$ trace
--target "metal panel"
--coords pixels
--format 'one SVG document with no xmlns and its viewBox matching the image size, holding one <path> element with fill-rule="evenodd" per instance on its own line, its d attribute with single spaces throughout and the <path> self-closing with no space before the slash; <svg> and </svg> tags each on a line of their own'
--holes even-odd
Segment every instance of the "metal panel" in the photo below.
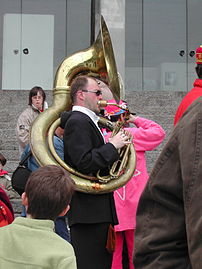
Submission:
<svg viewBox="0 0 202 269">
<path fill-rule="evenodd" d="M 3 49 L 3 60 L 2 83 L 2 89 L 11 89 L 18 90 L 31 89 L 34 85 L 38 85 L 46 89 L 51 89 L 53 80 L 53 55 L 54 33 L 54 15 L 22 14 L 6 14 L 4 17 Z"/>
</svg>

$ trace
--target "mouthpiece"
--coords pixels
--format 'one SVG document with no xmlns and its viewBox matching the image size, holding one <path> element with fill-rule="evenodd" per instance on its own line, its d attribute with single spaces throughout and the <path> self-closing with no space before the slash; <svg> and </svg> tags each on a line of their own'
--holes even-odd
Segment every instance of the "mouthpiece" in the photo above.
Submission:
<svg viewBox="0 0 202 269">
<path fill-rule="evenodd" d="M 98 105 L 101 107 L 106 107 L 108 104 L 106 100 L 100 100 L 99 102 L 98 100 Z"/>
<path fill-rule="evenodd" d="M 105 100 L 100 100 L 99 102 L 98 100 L 98 105 L 101 107 L 105 107 L 109 105 L 112 105 L 120 108 L 124 110 L 129 111 L 129 110 L 126 104 L 120 104 L 120 105 L 116 103 L 112 103 L 108 102 Z"/>
</svg>

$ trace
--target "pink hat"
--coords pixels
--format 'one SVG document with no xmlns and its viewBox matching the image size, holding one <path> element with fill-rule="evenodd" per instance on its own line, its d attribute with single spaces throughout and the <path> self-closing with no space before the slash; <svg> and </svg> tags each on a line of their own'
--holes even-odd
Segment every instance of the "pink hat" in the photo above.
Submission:
<svg viewBox="0 0 202 269">
<path fill-rule="evenodd" d="M 105 107 L 105 115 L 107 116 L 111 116 L 118 115 L 124 113 L 128 110 L 127 103 L 121 100 L 120 101 L 118 105 L 122 107 L 121 108 L 116 106 L 117 105 L 109 105 Z M 116 104 L 116 101 L 113 99 L 109 100 L 106 102 Z"/>
</svg>

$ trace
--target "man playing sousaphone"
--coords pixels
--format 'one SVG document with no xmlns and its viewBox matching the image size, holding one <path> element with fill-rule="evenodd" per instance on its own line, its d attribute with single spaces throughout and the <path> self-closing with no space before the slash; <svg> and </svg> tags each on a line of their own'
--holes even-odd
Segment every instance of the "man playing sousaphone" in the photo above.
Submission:
<svg viewBox="0 0 202 269">
<path fill-rule="evenodd" d="M 98 118 L 97 114 L 101 111 L 98 103 L 102 98 L 102 92 L 95 78 L 87 76 L 78 76 L 72 81 L 70 94 L 73 106 L 72 111 L 62 113 L 61 120 L 61 124 L 64 128 L 64 152 L 65 162 L 80 172 L 94 177 L 98 171 L 103 175 L 109 174 L 109 168 L 119 157 L 118 150 L 129 143 L 129 135 L 125 134 L 121 131 L 113 137 L 109 139 L 109 142 L 105 144 L 101 131 L 98 126 Z M 113 226 L 117 223 L 117 219 L 113 196 L 112 192 L 101 194 L 91 194 L 76 191 L 71 202 L 71 207 L 68 215 L 72 244 L 75 250 L 78 269 L 106 269 L 111 268 L 113 247 L 111 237 L 113 238 Z"/>
<path fill-rule="evenodd" d="M 41 166 L 52 164 L 60 165 L 68 171 L 75 182 L 77 191 L 72 200 L 69 219 L 72 241 L 77 256 L 78 268 L 93 269 L 107 269 L 111 267 L 112 255 L 108 251 L 113 251 L 113 225 L 117 223 L 117 218 L 114 203 L 112 191 L 124 185 L 131 177 L 135 168 L 136 162 L 135 151 L 133 146 L 129 141 L 129 135 L 121 132 L 116 135 L 105 144 L 104 139 L 98 125 L 98 118 L 96 114 L 101 110 L 98 103 L 102 98 L 102 93 L 98 84 L 94 78 L 90 77 L 90 73 L 96 73 L 99 78 L 105 78 L 117 102 L 121 96 L 115 61 L 110 36 L 104 19 L 101 15 L 100 26 L 100 30 L 96 40 L 89 48 L 78 52 L 65 58 L 58 67 L 55 77 L 53 91 L 53 101 L 52 105 L 38 117 L 33 123 L 30 134 L 30 145 L 33 154 Z M 55 151 L 52 141 L 54 130 L 61 122 L 65 131 L 64 135 L 65 157 L 65 162 L 61 160 Z M 113 163 L 119 159 L 118 149 L 126 148 L 125 144 L 128 144 L 129 153 L 127 159 L 127 165 L 118 177 L 109 175 L 109 168 Z M 107 127 L 111 124 L 102 119 L 102 124 Z M 73 105 L 73 111 L 69 111 Z M 48 139 L 46 139 L 46 133 L 48 133 Z M 71 94 L 72 104 L 70 98 L 70 89 Z M 84 73 L 89 75 L 84 77 Z"/>
</svg>

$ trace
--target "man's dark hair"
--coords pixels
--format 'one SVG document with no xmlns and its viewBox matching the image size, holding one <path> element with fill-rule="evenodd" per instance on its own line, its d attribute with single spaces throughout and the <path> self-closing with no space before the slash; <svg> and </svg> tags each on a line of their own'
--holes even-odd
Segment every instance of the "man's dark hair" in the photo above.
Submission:
<svg viewBox="0 0 202 269">
<path fill-rule="evenodd" d="M 43 98 L 43 105 L 46 98 L 46 95 L 44 90 L 40 87 L 38 86 L 36 86 L 32 88 L 29 93 L 29 103 L 27 104 L 32 105 L 32 97 L 37 95 L 38 92 L 41 93 L 41 94 Z"/>
<path fill-rule="evenodd" d="M 75 185 L 74 181 L 70 178 L 69 174 L 66 170 L 61 167 L 54 165 L 46 165 L 48 166 L 41 167 L 35 171 L 31 173 L 25 188 L 25 192 L 28 199 L 28 204 L 27 213 L 31 215 L 34 219 L 46 219 L 55 220 L 62 211 L 66 209 L 70 202 L 75 189 Z"/>
<path fill-rule="evenodd" d="M 198 75 L 199 79 L 202 79 L 202 64 L 197 64 L 196 69 L 195 67 L 196 71 L 197 75 Z"/>
<path fill-rule="evenodd" d="M 4 158 L 3 154 L 0 153 L 0 163 L 4 166 L 5 165 L 7 161 L 5 157 Z"/>
<path fill-rule="evenodd" d="M 86 76 L 80 76 L 76 77 L 73 81 L 71 85 L 70 98 L 71 96 L 72 103 L 75 103 L 76 99 L 76 95 L 79 90 L 84 90 L 86 87 L 88 83 L 88 80 Z"/>
</svg>

